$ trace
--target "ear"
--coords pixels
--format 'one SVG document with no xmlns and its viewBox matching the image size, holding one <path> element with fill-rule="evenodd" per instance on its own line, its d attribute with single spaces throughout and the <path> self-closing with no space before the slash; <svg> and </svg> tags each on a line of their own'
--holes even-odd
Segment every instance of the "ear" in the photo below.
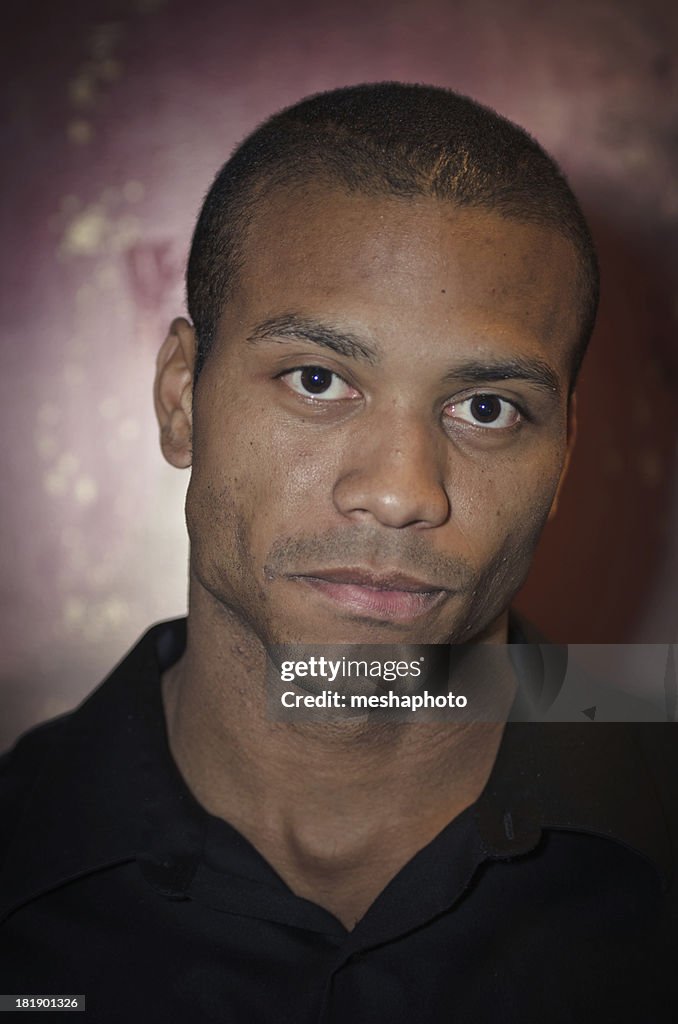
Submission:
<svg viewBox="0 0 678 1024">
<path fill-rule="evenodd" d="M 549 521 L 556 515 L 560 496 L 562 489 L 569 467 L 577 433 L 577 405 L 576 392 L 569 397 L 568 408 L 567 435 L 566 449 L 563 466 L 554 498 L 548 516 Z"/>
<path fill-rule="evenodd" d="M 192 392 L 196 353 L 196 337 L 194 328 L 183 317 L 175 319 L 170 326 L 169 332 L 158 354 L 154 387 L 154 406 L 160 429 L 160 446 L 165 459 L 174 467 L 187 469 L 192 463 Z"/>
</svg>

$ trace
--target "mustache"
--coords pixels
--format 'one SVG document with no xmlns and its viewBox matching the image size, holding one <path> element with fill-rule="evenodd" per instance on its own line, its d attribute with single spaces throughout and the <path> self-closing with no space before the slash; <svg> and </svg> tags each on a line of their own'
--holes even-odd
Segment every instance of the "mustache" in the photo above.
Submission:
<svg viewBox="0 0 678 1024">
<path fill-rule="evenodd" d="M 385 566 L 389 569 L 419 577 L 424 576 L 432 586 L 447 589 L 463 587 L 474 579 L 474 568 L 460 555 L 441 554 L 432 549 L 430 543 L 423 535 L 405 531 L 389 534 L 357 527 L 351 529 L 334 529 L 308 536 L 295 536 L 277 539 L 269 550 L 264 567 L 264 575 L 269 579 L 290 575 L 300 574 L 313 569 L 331 569 L 356 565 L 378 569 Z"/>
</svg>

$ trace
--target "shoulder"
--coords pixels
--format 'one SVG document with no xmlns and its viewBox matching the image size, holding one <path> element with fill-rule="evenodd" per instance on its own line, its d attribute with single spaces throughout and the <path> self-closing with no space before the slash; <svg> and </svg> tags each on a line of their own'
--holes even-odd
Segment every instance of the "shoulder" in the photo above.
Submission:
<svg viewBox="0 0 678 1024">
<path fill-rule="evenodd" d="M 675 844 L 674 848 L 678 851 L 678 722 L 639 723 L 634 726 L 636 741 L 639 747 L 645 764 L 656 788 L 660 801 L 665 808 L 672 827 Z"/>
<path fill-rule="evenodd" d="M 142 762 L 148 750 L 162 746 L 163 717 L 160 690 L 160 645 L 180 644 L 186 628 L 181 620 L 151 627 L 102 683 L 75 710 L 29 730 L 0 760 L 0 905 L 3 885 L 9 885 L 9 876 L 39 876 L 43 883 L 57 873 L 57 862 L 62 861 L 61 873 L 80 869 L 103 858 L 122 855 L 131 841 L 129 829 L 123 838 L 120 823 L 126 822 L 139 797 Z M 77 845 L 71 840 L 74 835 L 80 836 Z"/>
<path fill-rule="evenodd" d="M 8 844 L 21 819 L 24 808 L 51 758 L 52 751 L 59 745 L 74 712 L 70 713 L 36 726 L 23 735 L 11 748 L 0 756 L 0 865 L 2 865 Z"/>
</svg>

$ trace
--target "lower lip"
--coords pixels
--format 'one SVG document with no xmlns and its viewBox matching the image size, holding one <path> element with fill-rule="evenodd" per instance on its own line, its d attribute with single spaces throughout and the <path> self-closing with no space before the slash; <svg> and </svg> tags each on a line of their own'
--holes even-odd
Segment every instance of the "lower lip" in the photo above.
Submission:
<svg viewBox="0 0 678 1024">
<path fill-rule="evenodd" d="M 354 613 L 383 620 L 406 621 L 412 620 L 429 611 L 440 602 L 444 595 L 445 591 L 418 592 L 381 589 L 350 583 L 341 583 L 310 577 L 293 577 L 300 580 L 345 609 Z"/>
</svg>

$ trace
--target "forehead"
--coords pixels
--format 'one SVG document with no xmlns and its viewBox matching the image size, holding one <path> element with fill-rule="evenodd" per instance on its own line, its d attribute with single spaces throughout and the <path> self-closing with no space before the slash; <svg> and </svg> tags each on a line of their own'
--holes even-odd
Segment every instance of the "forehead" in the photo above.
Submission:
<svg viewBox="0 0 678 1024">
<path fill-rule="evenodd" d="M 371 197 L 315 185 L 303 195 L 298 190 L 279 190 L 259 202 L 244 239 L 244 258 L 234 299 L 240 320 L 253 322 L 262 317 L 290 310 L 355 319 L 377 338 L 407 334 L 414 343 L 460 334 L 482 348 L 483 338 L 508 338 L 523 345 L 525 352 L 550 350 L 555 362 L 567 366 L 579 332 L 581 301 L 576 248 L 551 227 L 519 222 L 490 211 L 458 207 L 449 202 L 426 198 Z"/>
</svg>

